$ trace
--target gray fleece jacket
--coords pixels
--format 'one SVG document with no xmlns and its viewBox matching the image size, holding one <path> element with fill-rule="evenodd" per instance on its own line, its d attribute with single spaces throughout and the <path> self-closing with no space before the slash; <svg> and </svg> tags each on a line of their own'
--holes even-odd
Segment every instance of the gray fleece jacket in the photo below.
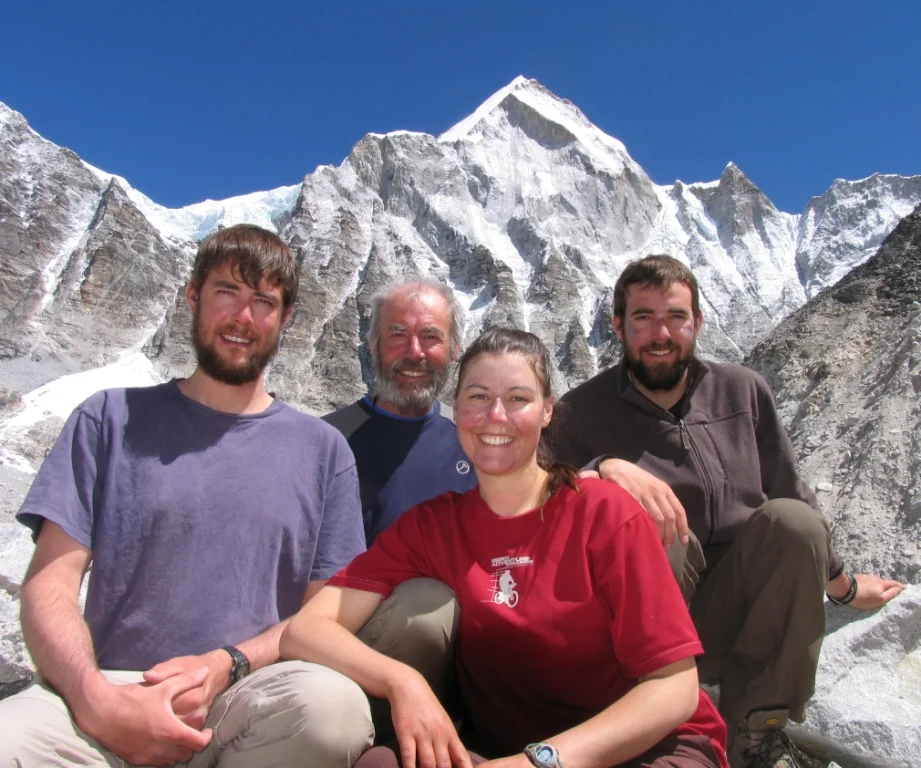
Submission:
<svg viewBox="0 0 921 768">
<path fill-rule="evenodd" d="M 818 510 L 816 497 L 798 475 L 792 445 L 778 417 L 770 388 L 761 376 L 743 366 L 694 360 L 689 370 L 690 383 L 677 417 L 653 403 L 633 386 L 623 363 L 603 372 L 564 395 L 554 445 L 557 460 L 584 466 L 600 456 L 614 456 L 634 463 L 669 484 L 687 512 L 689 525 L 703 546 L 711 568 L 733 540 L 740 526 L 767 500 L 778 498 L 798 499 Z M 833 577 L 842 571 L 841 558 L 832 551 L 829 572 Z"/>
</svg>

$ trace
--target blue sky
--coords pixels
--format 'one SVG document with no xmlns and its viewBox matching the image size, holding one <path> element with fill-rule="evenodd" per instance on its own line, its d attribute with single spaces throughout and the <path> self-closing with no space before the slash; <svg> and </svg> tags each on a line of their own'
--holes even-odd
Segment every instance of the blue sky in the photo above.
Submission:
<svg viewBox="0 0 921 768">
<path fill-rule="evenodd" d="M 578 105 L 602 129 L 622 141 L 655 182 L 714 180 L 732 160 L 783 210 L 799 212 L 811 196 L 820 194 L 837 178 L 858 179 L 876 172 L 921 175 L 921 57 L 917 55 L 921 5 L 915 0 L 756 3 L 743 0 L 556 2 L 497 0 L 459 3 L 417 2 L 195 2 L 54 2 L 9 0 L 0 19 L 0 100 L 23 113 L 35 130 L 101 168 L 120 175 L 156 201 L 172 207 L 296 183 L 320 164 L 339 164 L 364 133 L 406 129 L 439 134 L 521 73 Z"/>
</svg>

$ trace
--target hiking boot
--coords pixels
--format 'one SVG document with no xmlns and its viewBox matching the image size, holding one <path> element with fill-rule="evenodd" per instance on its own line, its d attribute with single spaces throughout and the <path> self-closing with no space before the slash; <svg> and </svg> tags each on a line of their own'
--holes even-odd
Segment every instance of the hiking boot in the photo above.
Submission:
<svg viewBox="0 0 921 768">
<path fill-rule="evenodd" d="M 793 744 L 783 729 L 789 719 L 789 712 L 786 708 L 774 710 L 761 710 L 750 713 L 746 720 L 739 722 L 729 721 L 729 748 L 727 754 L 732 768 L 811 768 L 813 762 Z"/>
</svg>

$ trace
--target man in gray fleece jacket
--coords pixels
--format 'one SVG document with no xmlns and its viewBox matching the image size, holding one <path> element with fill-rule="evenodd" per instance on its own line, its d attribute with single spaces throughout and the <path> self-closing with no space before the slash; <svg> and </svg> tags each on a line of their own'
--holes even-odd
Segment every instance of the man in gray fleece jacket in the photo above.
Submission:
<svg viewBox="0 0 921 768">
<path fill-rule="evenodd" d="M 798 476 L 792 445 L 778 417 L 768 384 L 756 373 L 739 365 L 705 362 L 695 357 L 696 339 L 703 322 L 695 277 L 682 263 L 668 256 L 649 256 L 628 265 L 617 282 L 614 295 L 614 327 L 625 351 L 621 362 L 566 394 L 555 445 L 558 459 L 593 468 L 603 477 L 620 484 L 637 498 L 656 523 L 706 650 L 698 665 L 702 681 L 721 684 L 721 711 L 728 722 L 732 766 L 774 764 L 790 749 L 781 731 L 788 718 L 803 720 L 805 704 L 812 693 L 825 624 L 824 597 L 859 608 L 876 608 L 896 596 L 904 586 L 872 575 L 850 575 L 831 545 L 828 525 L 818 510 L 815 495 Z"/>
</svg>

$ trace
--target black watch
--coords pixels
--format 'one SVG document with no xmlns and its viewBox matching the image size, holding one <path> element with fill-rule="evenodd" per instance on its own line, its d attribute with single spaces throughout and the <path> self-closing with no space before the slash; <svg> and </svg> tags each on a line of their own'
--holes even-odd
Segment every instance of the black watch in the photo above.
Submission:
<svg viewBox="0 0 921 768">
<path fill-rule="evenodd" d="M 233 662 L 230 674 L 231 685 L 236 684 L 250 673 L 250 663 L 248 659 L 240 650 L 233 646 L 225 646 L 221 649 L 225 651 L 231 656 Z"/>
<path fill-rule="evenodd" d="M 547 743 L 535 743 L 525 746 L 524 753 L 535 768 L 563 768 L 559 758 L 559 753 L 553 746 Z"/>
</svg>

